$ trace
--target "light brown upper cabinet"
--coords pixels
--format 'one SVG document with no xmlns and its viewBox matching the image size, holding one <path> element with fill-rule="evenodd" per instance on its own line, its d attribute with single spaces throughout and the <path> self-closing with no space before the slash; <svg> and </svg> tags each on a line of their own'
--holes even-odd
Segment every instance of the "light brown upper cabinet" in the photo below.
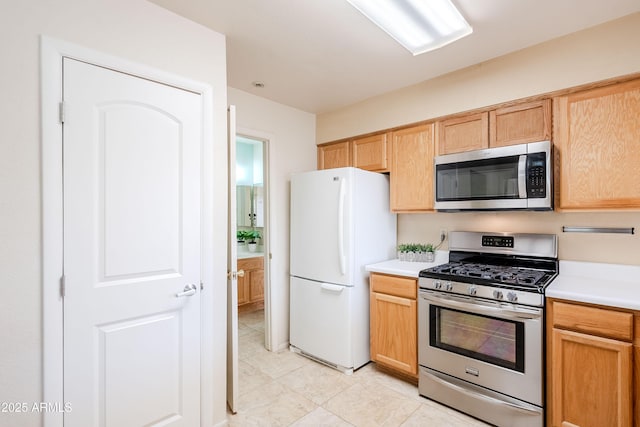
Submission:
<svg viewBox="0 0 640 427">
<path fill-rule="evenodd" d="M 533 142 L 550 140 L 551 136 L 551 99 L 545 99 L 543 100 L 519 104 L 513 106 L 495 109 L 489 112 L 489 147 L 496 147 Z"/>
<path fill-rule="evenodd" d="M 353 166 L 370 171 L 381 172 L 389 172 L 391 161 L 391 131 L 362 138 L 352 140 L 352 152 Z"/>
<path fill-rule="evenodd" d="M 443 120 L 438 122 L 438 154 L 448 154 L 468 151 L 486 148 L 489 146 L 489 117 L 488 112 L 484 112 Z"/>
<path fill-rule="evenodd" d="M 418 212 L 433 211 L 434 188 L 434 167 L 433 163 L 434 153 L 434 124 L 427 124 L 394 131 L 392 135 L 392 158 L 390 176 L 390 200 L 391 210 L 395 212 Z"/>
<path fill-rule="evenodd" d="M 317 166 L 318 170 L 351 166 L 351 148 L 350 141 L 342 141 L 318 145 L 317 150 Z"/>
<path fill-rule="evenodd" d="M 556 207 L 563 210 L 632 209 L 640 209 L 640 79 L 584 91 L 554 98 L 554 134 L 556 178 Z"/>
<path fill-rule="evenodd" d="M 378 172 L 389 172 L 391 161 L 391 131 L 377 134 L 364 137 L 322 144 L 317 146 L 318 160 L 318 169 L 326 169 L 351 166 L 357 167 L 366 170 Z"/>
<path fill-rule="evenodd" d="M 551 99 L 541 100 L 523 103 L 479 113 L 475 113 L 443 120 L 438 122 L 438 154 L 449 154 L 487 148 L 498 147 L 538 141 L 549 140 L 551 136 Z"/>
</svg>

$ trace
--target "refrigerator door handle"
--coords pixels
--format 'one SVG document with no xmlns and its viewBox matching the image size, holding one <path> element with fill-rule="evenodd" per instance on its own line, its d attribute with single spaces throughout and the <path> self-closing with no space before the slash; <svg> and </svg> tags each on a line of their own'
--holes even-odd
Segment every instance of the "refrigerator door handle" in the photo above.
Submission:
<svg viewBox="0 0 640 427">
<path fill-rule="evenodd" d="M 340 183 L 339 197 L 338 210 L 338 253 L 340 265 L 340 270 L 342 275 L 346 275 L 345 267 L 346 261 L 345 257 L 344 242 L 344 216 L 346 192 L 346 180 L 342 179 Z"/>
<path fill-rule="evenodd" d="M 334 285 L 332 284 L 322 283 L 321 286 L 322 289 L 333 292 L 339 293 L 343 291 L 344 287 L 345 286 Z"/>
</svg>

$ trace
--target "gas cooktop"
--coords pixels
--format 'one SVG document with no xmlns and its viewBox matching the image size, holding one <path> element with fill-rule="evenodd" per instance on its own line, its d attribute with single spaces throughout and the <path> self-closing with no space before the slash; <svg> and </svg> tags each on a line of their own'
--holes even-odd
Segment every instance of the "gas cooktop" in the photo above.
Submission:
<svg viewBox="0 0 640 427">
<path fill-rule="evenodd" d="M 488 284 L 500 287 L 527 290 L 537 292 L 541 292 L 546 285 L 555 277 L 555 271 L 551 270 L 540 269 L 512 266 L 481 264 L 468 262 L 449 262 L 449 263 L 430 268 L 421 272 L 419 277 L 427 277 L 469 283 Z"/>
<path fill-rule="evenodd" d="M 438 292 L 455 294 L 536 306 L 544 306 L 544 289 L 558 275 L 557 240 L 556 235 L 536 234 L 490 233 L 468 232 L 450 232 L 449 237 L 449 263 L 422 270 L 419 274 L 419 285 L 422 289 Z"/>
</svg>

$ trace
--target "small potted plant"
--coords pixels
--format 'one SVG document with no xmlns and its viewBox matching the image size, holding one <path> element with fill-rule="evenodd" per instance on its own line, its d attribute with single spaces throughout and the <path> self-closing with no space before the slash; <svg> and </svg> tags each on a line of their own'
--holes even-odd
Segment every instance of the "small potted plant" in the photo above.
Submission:
<svg viewBox="0 0 640 427">
<path fill-rule="evenodd" d="M 425 244 L 416 244 L 413 243 L 409 244 L 400 244 L 397 246 L 398 256 L 399 261 L 410 261 L 433 262 L 435 257 L 435 252 L 436 248 L 433 244 L 429 243 Z"/>
<path fill-rule="evenodd" d="M 433 244 L 429 243 L 422 245 L 421 244 L 422 261 L 429 262 L 433 262 L 435 258 L 435 252 L 436 248 Z"/>
<path fill-rule="evenodd" d="M 246 241 L 247 241 L 248 236 L 247 235 L 247 231 L 243 230 L 237 230 L 236 234 L 238 247 L 240 249 L 244 246 Z"/>
<path fill-rule="evenodd" d="M 247 240 L 247 245 L 250 252 L 255 252 L 257 248 L 257 240 L 261 238 L 261 233 L 257 230 L 251 230 L 246 232 L 245 236 Z"/>
<path fill-rule="evenodd" d="M 397 247 L 399 261 L 415 261 L 416 254 L 418 250 L 419 245 L 411 243 L 409 244 L 400 244 Z"/>
</svg>

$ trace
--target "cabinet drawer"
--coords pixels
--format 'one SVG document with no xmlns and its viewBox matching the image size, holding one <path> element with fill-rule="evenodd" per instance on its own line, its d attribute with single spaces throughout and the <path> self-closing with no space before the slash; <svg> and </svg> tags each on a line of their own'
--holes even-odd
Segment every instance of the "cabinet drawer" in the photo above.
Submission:
<svg viewBox="0 0 640 427">
<path fill-rule="evenodd" d="M 261 257 L 246 258 L 237 260 L 238 269 L 246 270 L 244 271 L 259 269 L 263 269 L 264 257 L 260 256 Z"/>
<path fill-rule="evenodd" d="M 374 292 L 398 296 L 406 298 L 415 299 L 417 298 L 417 279 L 396 276 L 392 276 L 373 273 L 370 277 L 371 292 Z"/>
<path fill-rule="evenodd" d="M 559 302 L 553 302 L 553 323 L 554 327 L 564 328 L 576 331 L 630 342 L 633 338 L 633 313 Z"/>
</svg>

